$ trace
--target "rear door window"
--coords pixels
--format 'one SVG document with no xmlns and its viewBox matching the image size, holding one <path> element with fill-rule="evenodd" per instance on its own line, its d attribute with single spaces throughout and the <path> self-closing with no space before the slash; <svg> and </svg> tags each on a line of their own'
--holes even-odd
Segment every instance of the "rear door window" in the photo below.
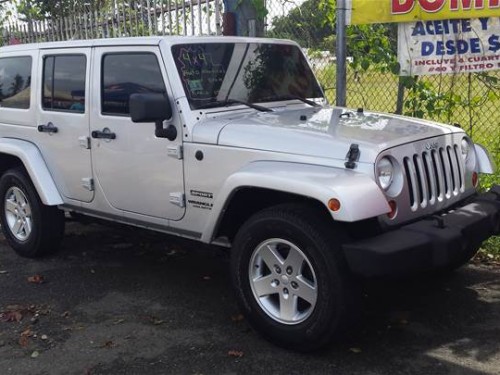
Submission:
<svg viewBox="0 0 500 375">
<path fill-rule="evenodd" d="M 67 111 L 81 113 L 85 112 L 85 91 L 86 69 L 86 56 L 82 55 L 55 55 L 53 56 L 45 56 L 44 61 L 43 86 L 42 105 L 45 110 Z"/>
</svg>

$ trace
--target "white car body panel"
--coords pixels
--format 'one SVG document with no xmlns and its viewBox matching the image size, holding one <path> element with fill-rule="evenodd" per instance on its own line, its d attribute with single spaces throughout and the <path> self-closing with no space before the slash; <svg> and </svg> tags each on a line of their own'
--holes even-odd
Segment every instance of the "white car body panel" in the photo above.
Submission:
<svg viewBox="0 0 500 375">
<path fill-rule="evenodd" d="M 376 183 L 366 175 L 348 170 L 344 170 L 322 166 L 294 163 L 287 163 L 276 161 L 262 161 L 249 164 L 228 178 L 221 189 L 213 207 L 215 213 L 221 212 L 231 194 L 241 187 L 250 187 L 262 188 L 295 194 L 327 203 L 332 198 L 338 199 L 342 204 L 341 210 L 331 213 L 334 219 L 340 221 L 353 222 L 373 217 L 389 212 L 390 208 Z M 214 230 L 215 221 L 209 220 L 203 232 L 205 240 Z M 365 209 L 356 211 L 349 209 L 357 205 L 364 207 Z"/>
<path fill-rule="evenodd" d="M 495 172 L 496 168 L 495 164 L 492 159 L 490 155 L 487 151 L 482 145 L 476 144 L 475 145 L 475 152 L 477 156 L 478 160 L 478 168 L 479 172 L 487 174 L 492 174 Z"/>
<path fill-rule="evenodd" d="M 0 138 L 0 153 L 3 153 L 17 157 L 21 160 L 29 175 L 43 203 L 47 205 L 59 205 L 63 203 L 63 200 L 56 186 L 39 150 L 34 144 L 18 139 Z"/>
<path fill-rule="evenodd" d="M 33 140 L 36 144 L 44 158 L 45 162 L 51 173 L 61 194 L 66 198 L 86 202 L 91 202 L 94 196 L 94 191 L 82 188 L 82 182 L 92 178 L 91 150 L 87 148 L 87 138 L 89 134 L 89 125 L 90 117 L 88 108 L 84 113 L 71 113 L 63 111 L 45 110 L 40 100 L 35 100 L 36 116 L 36 125 L 44 125 L 51 124 L 59 130 L 56 134 L 36 132 Z M 71 55 L 85 56 L 87 66 L 85 103 L 90 103 L 92 97 L 90 87 L 91 48 L 71 48 Z M 49 56 L 57 56 L 65 52 L 58 49 L 45 49 L 40 51 L 38 62 Z M 38 64 L 37 71 L 37 76 L 41 77 L 43 73 L 43 64 Z M 32 86 L 32 91 L 41 90 L 41 82 L 37 81 L 38 86 Z"/>
<path fill-rule="evenodd" d="M 305 108 L 293 110 L 248 114 L 226 124 L 219 135 L 218 144 L 229 146 L 267 150 L 285 153 L 298 153 L 305 155 L 344 160 L 351 144 L 356 142 L 362 150 L 359 161 L 366 163 L 373 163 L 379 153 L 383 150 L 414 141 L 452 133 L 458 131 L 454 128 L 431 123 L 424 126 L 415 120 L 401 117 L 369 113 L 353 113 L 348 117 L 340 117 L 343 112 L 339 109 L 331 108 Z"/>
<path fill-rule="evenodd" d="M 92 85 L 92 91 L 96 93 L 93 97 L 91 116 L 91 131 L 101 131 L 106 128 L 116 134 L 116 139 L 111 140 L 103 139 L 93 139 L 92 155 L 95 179 L 100 186 L 109 204 L 114 208 L 132 214 L 137 214 L 151 217 L 178 220 L 184 215 L 184 208 L 170 204 L 169 199 L 169 193 L 180 192 L 184 191 L 182 160 L 168 156 L 167 147 L 173 147 L 181 145 L 183 137 L 179 137 L 174 141 L 154 137 L 154 124 L 134 124 L 129 117 L 114 115 L 104 115 L 100 113 L 101 94 L 100 81 L 102 74 L 100 61 L 105 54 L 118 54 L 131 52 L 129 47 L 114 46 L 105 48 L 101 47 L 95 49 L 94 58 L 94 71 Z M 139 53 L 155 54 L 161 70 L 165 81 L 166 75 L 159 48 L 146 46 L 142 47 L 136 46 L 133 51 Z M 171 121 L 179 126 L 180 121 L 176 110 Z M 167 94 L 172 98 L 172 94 L 166 80 Z"/>
<path fill-rule="evenodd" d="M 34 77 L 31 84 L 31 106 L 29 110 L 0 109 L 0 152 L 18 157 L 25 165 L 44 203 L 95 216 L 210 242 L 214 241 L 216 226 L 235 191 L 249 186 L 285 192 L 316 200 L 325 206 L 331 198 L 340 199 L 342 207 L 340 211 L 331 213 L 334 220 L 350 222 L 379 217 L 388 225 L 396 225 L 446 208 L 475 192 L 470 177 L 474 171 L 492 172 L 494 168 L 484 148 L 474 147 L 478 163 L 464 174 L 463 185 L 451 199 L 411 211 L 407 205 L 411 198 L 406 187 L 392 198 L 376 183 L 375 166 L 382 156 L 390 156 L 402 160 L 435 148 L 457 145 L 466 134 L 460 129 L 432 122 L 391 115 L 352 111 L 325 106 L 314 107 L 297 100 L 261 104 L 274 112 L 259 112 L 244 105 L 196 110 L 191 109 L 171 51 L 172 45 L 190 43 L 276 43 L 296 46 L 295 42 L 269 39 L 226 37 L 147 37 L 61 42 L 2 47 L 1 56 L 32 56 Z M 163 124 L 174 125 L 179 133 L 175 141 L 154 137 L 154 124 L 133 124 L 128 117 L 104 116 L 100 113 L 100 59 L 107 52 L 149 51 L 157 56 L 174 116 Z M 69 124 L 83 130 L 71 133 L 70 139 L 64 139 L 65 131 L 51 136 L 36 132 L 39 121 L 64 120 L 65 114 L 40 114 L 41 68 L 39 53 L 85 53 L 88 57 L 86 111 L 79 123 Z M 118 135 L 115 140 L 92 139 L 90 151 L 79 147 L 77 138 L 107 127 Z M 360 153 L 352 168 L 345 167 L 351 145 L 358 145 Z M 56 142 L 65 164 L 81 166 L 71 172 L 54 161 Z M 395 220 L 386 219 L 391 198 L 401 207 Z M 94 182 L 93 191 L 81 191 L 81 177 L 92 177 Z"/>
</svg>

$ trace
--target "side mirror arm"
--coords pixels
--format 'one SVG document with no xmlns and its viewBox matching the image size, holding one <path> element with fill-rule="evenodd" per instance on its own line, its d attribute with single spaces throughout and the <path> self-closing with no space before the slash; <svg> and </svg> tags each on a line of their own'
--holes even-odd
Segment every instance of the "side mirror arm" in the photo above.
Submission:
<svg viewBox="0 0 500 375">
<path fill-rule="evenodd" d="M 174 141 L 177 137 L 177 129 L 174 125 L 170 124 L 166 127 L 168 128 L 163 128 L 163 121 L 156 121 L 155 124 L 155 136 L 158 138 L 166 138 L 171 141 Z"/>
</svg>

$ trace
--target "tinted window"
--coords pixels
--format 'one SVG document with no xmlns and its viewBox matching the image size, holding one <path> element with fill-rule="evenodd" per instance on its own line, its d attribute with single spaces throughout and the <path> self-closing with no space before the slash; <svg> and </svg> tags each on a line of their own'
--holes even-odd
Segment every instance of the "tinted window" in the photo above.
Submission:
<svg viewBox="0 0 500 375">
<path fill-rule="evenodd" d="M 59 55 L 55 56 L 47 56 L 44 60 L 43 95 L 42 104 L 44 109 L 49 110 L 63 110 L 83 113 L 85 108 L 85 87 L 86 65 L 86 57 L 83 55 Z"/>
<path fill-rule="evenodd" d="M 101 94 L 102 100 L 102 104 L 101 109 L 103 114 L 122 115 L 129 115 L 129 98 L 132 93 L 164 93 L 166 92 L 157 58 L 154 54 L 146 53 L 136 53 L 134 54 L 109 54 L 104 56 L 103 61 L 103 67 L 102 90 Z"/>
<path fill-rule="evenodd" d="M 193 109 L 206 107 L 211 104 L 223 103 L 225 99 L 234 99 L 252 102 L 268 102 L 284 100 L 295 97 L 306 98 L 323 98 L 323 94 L 301 50 L 296 46 L 290 45 L 259 43 L 199 43 L 176 45 L 172 47 L 172 53 L 188 99 Z"/>
<path fill-rule="evenodd" d="M 0 107 L 27 109 L 30 107 L 31 66 L 32 62 L 31 57 L 16 57 L 12 58 L 4 58 L 0 59 Z"/>
<path fill-rule="evenodd" d="M 243 49 L 239 48 L 235 51 L 235 44 L 226 43 L 214 44 L 205 44 L 179 45 L 172 47 L 172 49 L 178 70 L 189 98 L 194 104 L 209 102 L 217 99 L 221 90 L 224 91 L 223 86 L 226 75 L 228 76 L 227 82 L 224 86 L 230 86 L 230 81 L 235 78 L 226 73 L 232 63 L 232 70 L 236 72 L 241 63 L 241 59 L 244 55 L 246 46 L 242 44 Z M 239 57 L 233 59 L 233 55 Z"/>
</svg>

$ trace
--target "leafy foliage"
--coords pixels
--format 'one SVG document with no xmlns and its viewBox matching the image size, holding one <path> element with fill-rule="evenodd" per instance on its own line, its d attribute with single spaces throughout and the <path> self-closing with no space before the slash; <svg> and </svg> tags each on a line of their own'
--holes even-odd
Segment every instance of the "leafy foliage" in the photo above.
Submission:
<svg viewBox="0 0 500 375">
<path fill-rule="evenodd" d="M 22 20 L 33 20 L 56 19 L 68 16 L 76 12 L 83 13 L 85 9 L 97 9 L 106 5 L 110 1 L 104 0 L 27 0 L 20 0 L 17 4 L 17 11 Z"/>
<path fill-rule="evenodd" d="M 500 236 L 494 236 L 489 239 L 482 244 L 481 249 L 476 257 L 476 261 L 477 260 L 484 262 L 493 264 L 500 265 Z"/>
<path fill-rule="evenodd" d="M 264 19 L 268 13 L 266 6 L 265 0 L 251 0 L 251 2 L 253 6 L 255 9 L 257 17 L 260 20 L 264 20 Z"/>
<path fill-rule="evenodd" d="M 309 48 L 327 50 L 333 50 L 335 46 L 334 41 L 331 37 L 333 33 L 333 28 L 331 24 L 324 22 L 324 13 L 320 6 L 322 0 L 308 0 L 292 10 L 285 17 L 275 17 L 272 22 L 273 28 L 266 34 L 271 37 L 290 39 L 298 42 L 302 47 Z"/>
<path fill-rule="evenodd" d="M 397 61 L 396 46 L 396 40 L 393 36 L 392 30 L 394 29 L 394 25 L 389 25 L 378 24 L 374 25 L 359 25 L 347 27 L 347 41 L 348 55 L 353 57 L 352 67 L 356 69 L 366 71 L 373 67 L 382 72 L 390 71 L 395 74 L 399 74 L 399 65 Z"/>
</svg>

